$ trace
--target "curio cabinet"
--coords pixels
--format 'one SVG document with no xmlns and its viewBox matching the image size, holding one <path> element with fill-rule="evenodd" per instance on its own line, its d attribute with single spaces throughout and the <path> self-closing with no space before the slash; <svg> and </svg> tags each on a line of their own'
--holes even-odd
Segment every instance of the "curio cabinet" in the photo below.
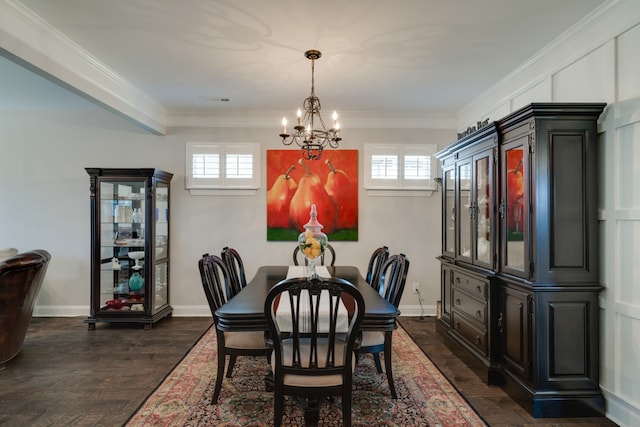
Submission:
<svg viewBox="0 0 640 427">
<path fill-rule="evenodd" d="M 90 314 L 86 321 L 93 330 L 97 322 L 140 323 L 148 330 L 157 321 L 172 314 L 169 298 L 169 256 L 170 184 L 173 174 L 153 168 L 119 169 L 85 168 L 90 177 L 91 250 L 91 289 Z"/>
<path fill-rule="evenodd" d="M 501 385 L 511 396 L 536 417 L 603 416 L 604 398 L 599 387 L 599 327 L 598 296 L 600 291 L 597 196 L 597 121 L 605 106 L 601 103 L 532 103 L 463 137 L 437 154 L 442 170 L 442 223 L 441 284 L 442 314 L 437 324 L 446 341 L 487 383 Z"/>
</svg>

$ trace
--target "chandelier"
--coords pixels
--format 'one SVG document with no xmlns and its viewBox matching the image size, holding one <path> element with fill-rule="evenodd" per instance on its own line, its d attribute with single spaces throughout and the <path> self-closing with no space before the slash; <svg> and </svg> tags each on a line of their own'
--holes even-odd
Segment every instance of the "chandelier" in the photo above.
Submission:
<svg viewBox="0 0 640 427">
<path fill-rule="evenodd" d="M 320 113 L 321 107 L 320 100 L 315 96 L 314 87 L 314 68 L 315 60 L 321 57 L 321 52 L 317 50 L 309 50 L 304 53 L 306 58 L 311 60 L 312 64 L 311 94 L 303 101 L 304 116 L 299 108 L 297 114 L 297 124 L 293 128 L 292 134 L 287 134 L 287 120 L 285 116 L 282 121 L 282 132 L 280 136 L 284 145 L 290 145 L 294 142 L 301 147 L 304 159 L 313 160 L 320 159 L 323 149 L 328 146 L 332 148 L 337 148 L 342 138 L 338 136 L 340 128 L 337 118 L 337 112 L 333 111 L 333 127 L 328 129 Z M 315 128 L 319 124 L 322 128 Z"/>
</svg>

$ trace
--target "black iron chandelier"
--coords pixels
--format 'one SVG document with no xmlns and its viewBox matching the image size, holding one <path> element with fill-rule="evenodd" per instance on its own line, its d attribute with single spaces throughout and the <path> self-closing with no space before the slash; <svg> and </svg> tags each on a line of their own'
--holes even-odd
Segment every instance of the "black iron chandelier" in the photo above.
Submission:
<svg viewBox="0 0 640 427">
<path fill-rule="evenodd" d="M 333 111 L 333 126 L 328 129 L 320 113 L 321 107 L 320 100 L 315 96 L 314 85 L 314 68 L 315 60 L 321 57 L 321 52 L 317 50 L 309 50 L 304 53 L 306 58 L 310 59 L 312 63 L 312 69 L 311 92 L 310 96 L 305 99 L 303 104 L 304 112 L 304 116 L 302 116 L 302 111 L 298 108 L 297 115 L 297 124 L 293 128 L 292 134 L 287 134 L 287 119 L 283 117 L 282 124 L 282 132 L 280 136 L 284 145 L 290 145 L 294 142 L 301 147 L 304 159 L 313 160 L 320 159 L 323 149 L 328 146 L 332 148 L 337 148 L 341 139 L 339 136 L 340 126 L 337 120 L 337 112 Z M 314 128 L 319 121 L 321 129 Z"/>
</svg>

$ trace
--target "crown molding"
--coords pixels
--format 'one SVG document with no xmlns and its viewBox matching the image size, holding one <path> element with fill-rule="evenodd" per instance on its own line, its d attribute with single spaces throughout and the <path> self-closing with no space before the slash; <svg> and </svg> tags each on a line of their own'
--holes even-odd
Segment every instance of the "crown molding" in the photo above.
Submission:
<svg viewBox="0 0 640 427">
<path fill-rule="evenodd" d="M 104 65 L 99 60 L 49 24 L 17 0 L 5 0 L 0 3 L 0 54 L 45 78 L 97 104 L 122 116 L 155 134 L 165 134 L 166 111 L 159 103 Z"/>
</svg>

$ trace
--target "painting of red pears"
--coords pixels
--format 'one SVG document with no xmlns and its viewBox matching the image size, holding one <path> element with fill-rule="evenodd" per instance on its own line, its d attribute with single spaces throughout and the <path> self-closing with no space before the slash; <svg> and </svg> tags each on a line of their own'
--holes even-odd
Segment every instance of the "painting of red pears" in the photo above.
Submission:
<svg viewBox="0 0 640 427">
<path fill-rule="evenodd" d="M 349 202 L 358 197 L 358 190 L 348 173 L 341 169 L 336 169 L 333 165 L 329 158 L 324 160 L 328 170 L 325 186 L 326 193 L 334 200 L 337 209 L 336 224 L 336 228 L 341 229 L 349 229 L 356 228 L 358 218 L 357 205 Z"/>
<path fill-rule="evenodd" d="M 267 193 L 267 226 L 273 228 L 289 228 L 289 208 L 290 202 L 298 186 L 296 182 L 291 176 L 291 172 L 295 169 L 295 165 L 291 165 L 287 171 L 278 177 Z"/>
<path fill-rule="evenodd" d="M 323 150 L 321 160 L 304 160 L 299 150 L 267 150 L 267 240 L 296 241 L 300 233 L 304 231 L 304 226 L 309 220 L 309 214 L 312 204 L 316 204 L 318 215 L 317 219 L 323 226 L 322 231 L 328 235 L 330 241 L 349 240 L 358 240 L 358 150 L 334 150 Z"/>
</svg>

